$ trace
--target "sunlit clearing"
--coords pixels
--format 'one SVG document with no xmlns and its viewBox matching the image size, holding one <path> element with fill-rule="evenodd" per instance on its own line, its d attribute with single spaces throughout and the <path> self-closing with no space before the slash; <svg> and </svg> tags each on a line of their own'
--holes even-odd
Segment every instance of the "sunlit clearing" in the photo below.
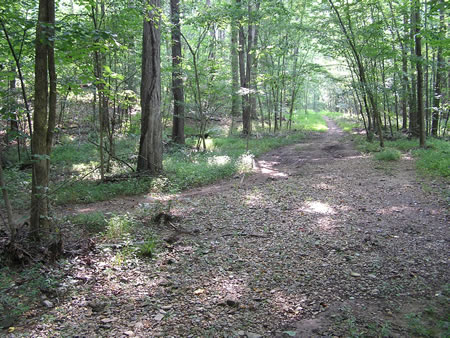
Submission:
<svg viewBox="0 0 450 338">
<path fill-rule="evenodd" d="M 305 202 L 305 206 L 301 209 L 302 211 L 311 213 L 328 214 L 335 214 L 335 212 L 333 208 L 327 204 L 319 201 L 308 201 L 310 202 Z"/>
<path fill-rule="evenodd" d="M 229 156 L 215 156 L 208 158 L 208 164 L 211 165 L 224 165 L 230 163 L 231 159 Z"/>
</svg>

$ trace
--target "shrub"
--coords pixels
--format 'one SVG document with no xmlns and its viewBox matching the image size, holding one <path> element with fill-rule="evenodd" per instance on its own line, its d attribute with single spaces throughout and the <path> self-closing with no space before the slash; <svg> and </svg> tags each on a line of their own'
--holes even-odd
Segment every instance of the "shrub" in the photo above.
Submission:
<svg viewBox="0 0 450 338">
<path fill-rule="evenodd" d="M 399 150 L 391 148 L 386 148 L 380 152 L 375 154 L 375 159 L 382 161 L 396 161 L 400 159 L 401 157 L 401 153 Z"/>
<path fill-rule="evenodd" d="M 135 224 L 133 217 L 128 214 L 120 215 L 113 216 L 107 221 L 105 237 L 109 239 L 120 239 L 124 237 L 131 231 Z"/>
</svg>

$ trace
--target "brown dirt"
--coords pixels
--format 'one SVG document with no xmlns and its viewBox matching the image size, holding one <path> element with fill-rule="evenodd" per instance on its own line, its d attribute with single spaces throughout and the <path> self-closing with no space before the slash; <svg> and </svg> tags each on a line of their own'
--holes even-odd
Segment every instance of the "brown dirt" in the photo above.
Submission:
<svg viewBox="0 0 450 338">
<path fill-rule="evenodd" d="M 349 140 L 330 119 L 328 133 L 311 135 L 305 142 L 275 150 L 256 160 L 254 175 L 239 177 L 177 195 L 135 197 L 69 208 L 67 212 L 76 213 L 94 210 L 137 213 L 144 221 L 146 227 L 162 238 L 172 236 L 176 242 L 171 245 L 161 244 L 159 253 L 151 261 L 127 256 L 123 246 L 98 245 L 95 251 L 67 262 L 67 277 L 60 289 L 67 296 L 53 299 L 55 308 L 31 314 L 14 333 L 36 336 L 169 336 L 173 337 L 216 336 L 272 337 L 277 336 L 316 337 L 329 336 L 418 336 L 426 332 L 430 337 L 448 331 L 449 239 L 448 204 L 438 194 L 421 189 L 426 180 L 416 175 L 414 161 L 406 156 L 394 163 L 378 162 L 355 151 Z M 151 204 L 158 200 L 173 202 L 171 211 L 180 218 L 173 226 L 187 231 L 181 232 L 145 221 L 145 203 Z"/>
</svg>

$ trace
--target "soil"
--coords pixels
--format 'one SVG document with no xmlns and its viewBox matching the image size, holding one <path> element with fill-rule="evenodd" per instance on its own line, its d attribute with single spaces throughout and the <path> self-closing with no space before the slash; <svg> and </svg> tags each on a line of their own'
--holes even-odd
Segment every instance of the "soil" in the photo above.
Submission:
<svg viewBox="0 0 450 338">
<path fill-rule="evenodd" d="M 101 336 L 228 337 L 261 337 L 434 336 L 449 336 L 449 226 L 448 201 L 432 189 L 434 182 L 416 174 L 414 160 L 406 155 L 399 161 L 386 163 L 355 151 L 349 135 L 345 135 L 330 119 L 328 132 L 312 134 L 301 143 L 275 150 L 255 160 L 253 174 L 222 181 L 216 184 L 175 195 L 147 196 L 119 199 L 90 205 L 66 207 L 65 212 L 75 214 L 97 210 L 116 213 L 127 212 L 137 215 L 143 221 L 142 233 L 152 232 L 161 239 L 152 258 L 138 258 L 131 254 L 124 243 L 111 244 L 97 242 L 94 250 L 66 261 L 66 279 L 50 297 L 51 305 L 46 310 L 30 312 L 11 335 L 83 337 Z M 157 202 L 168 207 L 175 220 L 156 224 L 150 221 L 152 207 Z"/>
</svg>

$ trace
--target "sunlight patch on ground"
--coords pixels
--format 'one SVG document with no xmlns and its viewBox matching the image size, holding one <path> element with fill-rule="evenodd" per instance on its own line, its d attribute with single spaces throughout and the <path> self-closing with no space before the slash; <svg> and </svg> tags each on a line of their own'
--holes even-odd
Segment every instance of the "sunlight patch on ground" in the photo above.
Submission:
<svg viewBox="0 0 450 338">
<path fill-rule="evenodd" d="M 335 188 L 333 185 L 331 185 L 321 182 L 321 183 L 313 185 L 313 188 L 321 190 L 331 190 Z"/>
<path fill-rule="evenodd" d="M 205 285 L 205 293 L 209 294 L 209 297 L 205 298 L 203 303 L 214 303 L 218 301 L 219 303 L 226 300 L 230 300 L 239 301 L 244 295 L 249 293 L 250 291 L 248 287 L 247 282 L 240 278 L 231 275 L 224 277 L 226 276 L 217 277 L 212 281 L 211 285 Z"/>
<path fill-rule="evenodd" d="M 325 203 L 318 201 L 309 201 L 305 202 L 303 207 L 300 210 L 304 212 L 311 213 L 315 213 L 327 215 L 331 215 L 336 213 L 334 209 L 329 205 Z"/>
<path fill-rule="evenodd" d="M 232 159 L 228 156 L 215 156 L 208 158 L 208 165 L 223 165 L 228 164 L 231 160 Z"/>
<path fill-rule="evenodd" d="M 245 203 L 247 206 L 254 207 L 259 207 L 264 200 L 264 197 L 262 193 L 259 189 L 254 189 L 253 191 L 246 194 L 245 197 Z"/>
<path fill-rule="evenodd" d="M 272 298 L 270 301 L 274 309 L 280 312 L 289 317 L 296 317 L 300 315 L 303 311 L 303 307 L 302 305 L 306 302 L 307 298 L 305 295 L 296 295 L 294 298 L 293 295 L 288 295 L 281 291 L 271 290 Z"/>
<path fill-rule="evenodd" d="M 397 213 L 401 213 L 409 211 L 414 211 L 415 209 L 409 206 L 388 206 L 390 207 L 382 208 L 377 210 L 377 214 L 385 215 Z"/>
<path fill-rule="evenodd" d="M 315 123 L 312 127 L 312 130 L 315 131 L 327 131 L 328 129 L 328 127 L 324 125 L 319 123 Z"/>
<path fill-rule="evenodd" d="M 279 164 L 279 162 L 265 161 L 258 161 L 257 164 L 257 168 L 260 173 L 264 175 L 267 175 L 271 177 L 283 177 L 287 178 L 288 174 L 277 170 L 273 168 L 275 165 Z"/>
<path fill-rule="evenodd" d="M 336 228 L 336 223 L 331 217 L 327 216 L 322 216 L 324 217 L 319 217 L 317 220 L 318 227 L 322 230 L 324 230 L 328 231 Z"/>
</svg>

